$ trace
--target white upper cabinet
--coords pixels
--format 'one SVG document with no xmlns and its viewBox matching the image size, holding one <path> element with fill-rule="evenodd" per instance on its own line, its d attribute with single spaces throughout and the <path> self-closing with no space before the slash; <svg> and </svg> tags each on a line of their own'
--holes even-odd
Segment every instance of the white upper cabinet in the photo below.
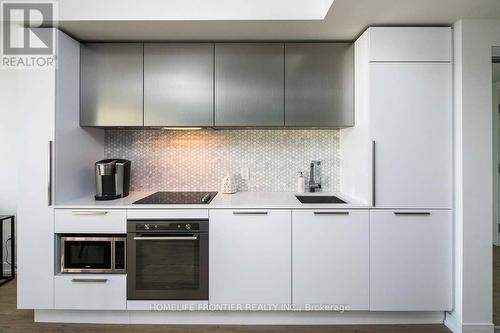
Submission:
<svg viewBox="0 0 500 333">
<path fill-rule="evenodd" d="M 452 31 L 450 27 L 374 27 L 368 29 L 370 54 L 369 59 L 372 62 L 420 62 L 424 61 L 435 62 L 450 62 L 452 57 Z"/>
<path fill-rule="evenodd" d="M 291 304 L 291 214 L 290 210 L 210 210 L 209 259 L 209 303 L 214 304 Z"/>
<path fill-rule="evenodd" d="M 370 63 L 371 82 L 369 95 L 370 105 L 370 126 L 371 136 L 374 143 L 374 202 L 377 207 L 402 208 L 451 208 L 452 176 L 452 65 L 448 63 Z"/>
</svg>

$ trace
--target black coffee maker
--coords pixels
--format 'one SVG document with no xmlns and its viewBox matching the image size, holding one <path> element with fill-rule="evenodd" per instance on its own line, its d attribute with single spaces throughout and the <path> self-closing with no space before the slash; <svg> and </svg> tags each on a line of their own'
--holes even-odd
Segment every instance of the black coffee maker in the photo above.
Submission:
<svg viewBox="0 0 500 333">
<path fill-rule="evenodd" d="M 105 159 L 95 163 L 96 191 L 95 200 L 111 200 L 121 198 L 128 196 L 129 192 L 130 177 L 131 161 L 123 159 Z"/>
</svg>

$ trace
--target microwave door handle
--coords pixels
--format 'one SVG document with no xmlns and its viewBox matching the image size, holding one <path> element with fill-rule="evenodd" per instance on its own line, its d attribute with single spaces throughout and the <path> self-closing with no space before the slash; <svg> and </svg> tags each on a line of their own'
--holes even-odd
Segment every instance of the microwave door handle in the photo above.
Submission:
<svg viewBox="0 0 500 333">
<path fill-rule="evenodd" d="M 151 236 L 143 237 L 137 236 L 133 238 L 134 240 L 139 241 L 148 241 L 157 240 L 174 241 L 172 240 L 181 241 L 193 241 L 198 240 L 198 235 L 194 235 L 192 236 Z"/>
</svg>

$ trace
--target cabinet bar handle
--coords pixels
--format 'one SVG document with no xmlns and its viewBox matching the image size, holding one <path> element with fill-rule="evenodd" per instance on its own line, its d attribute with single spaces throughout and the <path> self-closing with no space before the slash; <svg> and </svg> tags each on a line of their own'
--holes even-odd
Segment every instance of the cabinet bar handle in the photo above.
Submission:
<svg viewBox="0 0 500 333">
<path fill-rule="evenodd" d="M 233 215 L 268 215 L 268 212 L 258 211 L 253 211 L 255 212 L 249 211 L 233 211 Z"/>
<path fill-rule="evenodd" d="M 428 216 L 432 214 L 429 212 L 394 212 L 394 215 L 401 216 L 412 216 L 410 215 L 419 216 Z"/>
<path fill-rule="evenodd" d="M 134 240 L 143 241 L 160 240 L 171 241 L 169 240 L 184 241 L 191 241 L 198 240 L 198 235 L 194 235 L 196 236 L 168 236 L 162 237 L 164 236 L 140 237 L 135 237 L 133 238 Z"/>
<path fill-rule="evenodd" d="M 49 141 L 48 143 L 48 147 L 47 174 L 47 196 L 48 206 L 52 206 L 53 202 L 52 193 L 53 189 L 52 189 L 53 159 L 53 141 Z"/>
<path fill-rule="evenodd" d="M 372 143 L 372 206 L 375 207 L 376 205 L 376 178 L 375 180 L 376 174 L 376 141 L 373 140 Z"/>
<path fill-rule="evenodd" d="M 349 212 L 343 211 L 316 211 L 315 210 L 314 215 L 349 215 Z"/>
<path fill-rule="evenodd" d="M 75 283 L 105 283 L 109 280 L 107 279 L 100 279 L 82 278 L 74 278 L 70 280 Z"/>
<path fill-rule="evenodd" d="M 72 211 L 72 215 L 107 215 L 108 213 L 108 211 Z"/>
</svg>

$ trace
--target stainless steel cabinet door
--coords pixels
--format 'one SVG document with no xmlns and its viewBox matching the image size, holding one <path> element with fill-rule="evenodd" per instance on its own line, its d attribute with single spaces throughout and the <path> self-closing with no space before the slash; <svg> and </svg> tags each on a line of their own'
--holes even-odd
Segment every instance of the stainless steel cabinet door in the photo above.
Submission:
<svg viewBox="0 0 500 333">
<path fill-rule="evenodd" d="M 209 43 L 168 43 L 163 44 L 144 44 L 144 126 L 213 126 L 213 91 L 214 45 Z"/>
<path fill-rule="evenodd" d="M 143 45 L 138 43 L 92 43 L 81 46 L 81 97 L 80 126 L 143 126 Z"/>
<path fill-rule="evenodd" d="M 354 125 L 353 64 L 353 43 L 286 43 L 285 51 L 285 125 L 293 127 L 311 126 L 318 127 L 346 127 Z"/>
<path fill-rule="evenodd" d="M 268 126 L 272 127 L 284 125 L 284 68 L 283 43 L 217 43 L 215 47 L 215 126 Z"/>
</svg>

